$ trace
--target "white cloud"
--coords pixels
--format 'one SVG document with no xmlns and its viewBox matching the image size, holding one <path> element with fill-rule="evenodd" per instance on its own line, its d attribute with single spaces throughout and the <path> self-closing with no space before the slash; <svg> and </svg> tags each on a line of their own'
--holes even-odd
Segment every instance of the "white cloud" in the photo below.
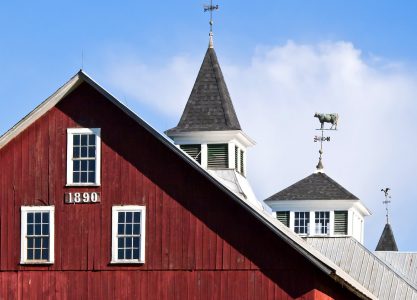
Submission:
<svg viewBox="0 0 417 300">
<path fill-rule="evenodd" d="M 414 183 L 417 178 L 417 143 L 414 137 L 417 130 L 417 78 L 399 63 L 390 61 L 371 54 L 366 60 L 360 50 L 347 42 L 329 42 L 312 45 L 301 45 L 290 41 L 281 46 L 257 48 L 251 62 L 246 65 L 225 65 L 220 62 L 242 126 L 247 133 L 258 142 L 249 153 L 249 177 L 258 195 L 262 199 L 280 190 L 313 172 L 318 159 L 318 145 L 312 142 L 319 124 L 313 117 L 314 112 L 339 113 L 340 117 L 339 131 L 329 133 L 333 141 L 325 144 L 323 160 L 327 174 L 361 198 L 375 214 L 368 219 L 366 239 L 370 248 L 375 246 L 384 225 L 383 193 L 379 189 L 388 186 L 392 188 L 392 223 L 400 248 L 417 248 L 417 243 L 406 230 L 417 227 L 417 219 L 414 215 L 417 205 Z M 176 56 L 164 67 L 152 67 L 133 57 L 110 67 L 112 84 L 132 97 L 158 110 L 163 115 L 178 120 L 190 92 L 202 59 Z"/>
</svg>

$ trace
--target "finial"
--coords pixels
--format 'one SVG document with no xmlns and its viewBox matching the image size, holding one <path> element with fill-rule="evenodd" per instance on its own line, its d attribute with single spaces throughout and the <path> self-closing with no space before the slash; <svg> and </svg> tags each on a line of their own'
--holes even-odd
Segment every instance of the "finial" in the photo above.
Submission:
<svg viewBox="0 0 417 300">
<path fill-rule="evenodd" d="M 212 4 L 212 0 L 210 0 L 210 5 L 205 5 L 204 8 L 204 12 L 210 11 L 210 19 L 209 23 L 210 27 L 209 38 L 209 48 L 213 48 L 213 33 L 212 29 L 213 23 L 213 11 L 219 9 L 219 5 L 214 5 Z"/>
<path fill-rule="evenodd" d="M 382 192 L 383 190 L 385 197 L 385 201 L 384 199 L 383 204 L 385 204 L 386 212 L 386 223 L 389 224 L 389 209 L 388 204 L 392 201 L 388 200 L 392 198 L 391 197 L 389 194 L 390 188 L 381 189 Z"/>
<path fill-rule="evenodd" d="M 319 152 L 320 156 L 319 154 L 319 161 L 316 167 L 318 173 L 319 172 L 323 172 L 324 167 L 322 163 L 322 156 L 323 152 L 320 148 Z"/>
</svg>

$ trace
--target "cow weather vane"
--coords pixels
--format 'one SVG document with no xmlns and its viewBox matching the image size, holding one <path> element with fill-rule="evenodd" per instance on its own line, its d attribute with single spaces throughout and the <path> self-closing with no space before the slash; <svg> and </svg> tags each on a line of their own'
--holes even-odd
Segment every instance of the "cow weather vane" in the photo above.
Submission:
<svg viewBox="0 0 417 300">
<path fill-rule="evenodd" d="M 382 189 L 381 190 L 383 193 L 384 191 L 385 199 L 383 202 L 384 205 L 385 203 L 386 215 L 386 221 L 388 225 L 389 223 L 389 209 L 388 204 L 391 203 L 391 195 L 389 195 L 390 188 L 386 187 L 388 188 Z"/>
<path fill-rule="evenodd" d="M 204 12 L 210 11 L 210 22 L 209 20 L 210 29 L 209 38 L 210 36 L 209 44 L 210 48 L 213 48 L 213 34 L 212 30 L 213 24 L 213 11 L 219 9 L 219 5 L 214 5 L 212 4 L 212 0 L 210 0 L 210 4 L 208 5 L 204 5 Z"/>
<path fill-rule="evenodd" d="M 330 136 L 324 136 L 324 131 L 327 130 L 337 130 L 337 128 L 339 117 L 337 113 L 326 114 L 322 113 L 316 113 L 315 112 L 314 117 L 318 118 L 319 121 L 321 125 L 320 129 L 315 129 L 321 131 L 321 136 L 317 136 L 317 134 L 314 138 L 314 142 L 320 142 L 319 159 L 319 161 L 316 167 L 316 168 L 319 172 L 323 170 L 322 156 L 323 154 L 323 142 L 326 141 L 330 141 Z M 328 128 L 324 128 L 324 123 L 330 123 L 332 127 Z"/>
</svg>

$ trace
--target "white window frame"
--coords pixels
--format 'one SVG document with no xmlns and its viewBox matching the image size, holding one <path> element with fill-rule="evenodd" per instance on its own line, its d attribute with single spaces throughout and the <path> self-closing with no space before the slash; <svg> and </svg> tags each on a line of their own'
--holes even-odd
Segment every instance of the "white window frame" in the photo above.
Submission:
<svg viewBox="0 0 417 300">
<path fill-rule="evenodd" d="M 310 211 L 295 211 L 293 215 L 293 225 L 292 223 L 293 228 L 292 228 L 295 233 L 301 236 L 305 236 L 310 235 L 311 230 L 310 232 L 311 216 Z M 296 215 L 298 212 L 298 214 L 302 213 L 305 214 L 303 219 L 305 222 L 306 217 L 308 217 L 308 223 L 307 223 L 303 226 L 296 226 L 300 228 L 301 228 L 305 227 L 307 232 L 305 233 L 297 233 L 296 231 L 296 227 L 295 223 L 296 219 Z"/>
<path fill-rule="evenodd" d="M 145 241 L 146 235 L 145 237 L 146 229 L 145 231 L 146 223 L 146 207 L 138 205 L 126 205 L 122 206 L 113 206 L 112 209 L 112 253 L 111 264 L 121 264 L 125 263 L 130 264 L 141 264 L 145 263 Z M 118 212 L 141 212 L 140 227 L 140 246 L 139 259 L 118 259 L 118 245 L 117 241 L 118 219 Z"/>
<path fill-rule="evenodd" d="M 330 211 L 327 211 L 323 210 L 321 211 L 315 211 L 313 212 L 314 220 L 314 235 L 321 236 L 326 236 L 330 235 L 331 231 L 330 230 L 331 222 Z M 316 217 L 316 213 L 326 213 L 328 214 L 327 223 L 326 229 L 327 233 L 318 232 L 316 225 L 321 223 L 315 223 L 319 220 L 321 220 L 321 218 L 320 217 Z M 320 227 L 320 229 L 323 229 L 325 227 Z"/>
<path fill-rule="evenodd" d="M 66 186 L 100 186 L 101 176 L 101 128 L 68 128 L 67 131 L 67 181 Z M 96 157 L 95 168 L 96 166 L 95 175 L 95 183 L 74 183 L 73 180 L 73 134 L 95 134 L 96 138 Z"/>
<path fill-rule="evenodd" d="M 55 228 L 54 218 L 55 206 L 22 206 L 21 209 L 21 257 L 20 264 L 54 264 L 54 226 Z M 27 257 L 27 214 L 33 212 L 49 212 L 49 260 L 28 260 Z"/>
</svg>

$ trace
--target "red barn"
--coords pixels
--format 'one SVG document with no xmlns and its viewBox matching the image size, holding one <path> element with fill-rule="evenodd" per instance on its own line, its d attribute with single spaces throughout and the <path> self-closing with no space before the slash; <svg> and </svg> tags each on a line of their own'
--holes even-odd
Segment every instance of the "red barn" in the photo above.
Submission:
<svg viewBox="0 0 417 300">
<path fill-rule="evenodd" d="M 272 217 L 234 194 L 215 179 L 186 154 L 157 132 L 102 88 L 81 71 L 5 134 L 0 139 L 0 299 L 298 299 L 341 299 L 372 298 L 371 294 L 352 278 Z"/>
</svg>

